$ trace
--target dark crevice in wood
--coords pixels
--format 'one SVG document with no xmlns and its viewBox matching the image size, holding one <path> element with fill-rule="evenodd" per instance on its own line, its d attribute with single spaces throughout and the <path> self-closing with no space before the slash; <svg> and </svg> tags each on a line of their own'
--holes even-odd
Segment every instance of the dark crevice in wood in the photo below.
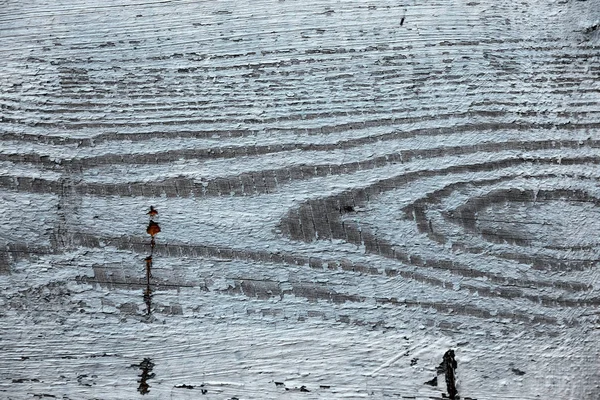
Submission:
<svg viewBox="0 0 600 400">
<path fill-rule="evenodd" d="M 456 376 L 457 362 L 455 359 L 455 354 L 454 350 L 450 349 L 444 354 L 442 363 L 436 368 L 438 374 L 445 374 L 445 379 L 447 391 L 447 396 L 451 400 L 459 400 L 458 392 L 456 386 Z M 446 397 L 444 394 L 443 397 Z"/>
</svg>

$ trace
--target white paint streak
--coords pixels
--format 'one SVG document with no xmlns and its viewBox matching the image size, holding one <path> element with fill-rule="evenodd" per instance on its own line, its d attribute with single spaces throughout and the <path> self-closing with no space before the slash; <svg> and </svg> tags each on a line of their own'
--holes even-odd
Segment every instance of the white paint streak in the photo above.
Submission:
<svg viewBox="0 0 600 400">
<path fill-rule="evenodd" d="M 475 399 L 597 399 L 600 388 L 598 228 L 600 135 L 599 1 L 430 1 L 424 2 L 218 1 L 7 1 L 0 5 L 0 322 L 0 398 L 139 399 L 140 363 L 147 357 L 154 363 L 147 399 L 432 399 L 447 391 L 441 374 L 438 387 L 427 386 L 447 349 L 456 349 L 459 395 Z M 147 317 L 142 284 L 149 241 L 145 231 L 149 204 L 158 208 L 161 231 L 153 264 L 152 317 Z"/>
</svg>

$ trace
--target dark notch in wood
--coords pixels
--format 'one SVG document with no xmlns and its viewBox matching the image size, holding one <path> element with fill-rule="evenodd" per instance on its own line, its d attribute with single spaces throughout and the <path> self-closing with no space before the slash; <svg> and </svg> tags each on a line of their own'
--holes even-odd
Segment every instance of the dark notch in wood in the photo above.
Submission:
<svg viewBox="0 0 600 400">
<path fill-rule="evenodd" d="M 189 385 L 184 384 L 180 385 L 177 385 L 173 387 L 175 388 L 179 388 L 190 389 L 194 389 L 194 386 L 193 385 Z"/>
<path fill-rule="evenodd" d="M 590 34 L 599 29 L 600 28 L 600 24 L 594 24 L 594 25 L 587 27 L 584 31 L 584 33 L 589 34 Z"/>
<path fill-rule="evenodd" d="M 146 308 L 146 314 L 149 318 L 152 312 L 152 296 L 153 298 L 152 290 L 149 283 L 148 283 L 145 288 L 143 294 L 144 304 L 145 302 Z"/>
<path fill-rule="evenodd" d="M 457 363 L 455 359 L 455 355 L 454 350 L 450 349 L 444 354 L 442 363 L 437 367 L 438 374 L 444 373 L 447 388 L 448 396 L 449 400 L 459 400 L 458 392 L 456 388 L 456 373 Z"/>
<path fill-rule="evenodd" d="M 428 381 L 427 380 L 424 384 L 432 386 L 438 386 L 438 379 L 436 375 L 432 380 Z"/>
<path fill-rule="evenodd" d="M 150 285 L 150 279 L 152 276 L 152 271 L 151 273 L 152 267 L 152 255 L 149 256 L 145 258 L 145 262 L 146 270 L 145 268 L 146 273 L 146 277 L 147 285 Z"/>
<path fill-rule="evenodd" d="M 155 375 L 152 371 L 155 364 L 149 358 L 145 358 L 139 365 L 132 365 L 132 367 L 139 367 L 142 371 L 139 382 L 138 392 L 143 395 L 147 394 L 150 390 L 149 391 L 150 386 L 147 381 L 155 376 Z"/>
</svg>

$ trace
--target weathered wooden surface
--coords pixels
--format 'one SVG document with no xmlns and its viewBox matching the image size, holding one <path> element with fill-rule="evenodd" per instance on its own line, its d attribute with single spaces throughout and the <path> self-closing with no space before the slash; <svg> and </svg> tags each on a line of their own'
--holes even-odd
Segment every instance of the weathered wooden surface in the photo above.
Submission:
<svg viewBox="0 0 600 400">
<path fill-rule="evenodd" d="M 213 1 L 9 1 L 0 1 L 0 188 L 3 208 L 0 214 L 0 398 L 121 399 L 137 398 L 186 399 L 440 398 L 446 389 L 441 375 L 438 387 L 429 385 L 447 349 L 455 349 L 459 396 L 483 399 L 597 399 L 600 392 L 599 323 L 600 111 L 599 1 L 429 1 L 425 2 Z M 146 210 L 156 205 L 161 229 L 154 254 L 152 296 L 144 298 L 144 259 L 149 251 Z"/>
</svg>

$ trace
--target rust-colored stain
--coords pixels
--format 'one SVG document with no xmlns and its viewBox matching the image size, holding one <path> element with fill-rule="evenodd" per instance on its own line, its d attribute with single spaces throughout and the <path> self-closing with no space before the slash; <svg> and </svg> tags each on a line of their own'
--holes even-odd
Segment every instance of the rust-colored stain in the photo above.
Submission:
<svg viewBox="0 0 600 400">
<path fill-rule="evenodd" d="M 148 213 L 146 214 L 149 215 L 151 219 L 152 218 L 158 215 L 158 211 L 152 206 L 150 206 L 150 209 Z"/>
<path fill-rule="evenodd" d="M 155 222 L 154 221 L 150 221 L 148 226 L 147 229 L 147 233 L 153 237 L 158 234 L 161 230 L 160 226 Z"/>
</svg>

